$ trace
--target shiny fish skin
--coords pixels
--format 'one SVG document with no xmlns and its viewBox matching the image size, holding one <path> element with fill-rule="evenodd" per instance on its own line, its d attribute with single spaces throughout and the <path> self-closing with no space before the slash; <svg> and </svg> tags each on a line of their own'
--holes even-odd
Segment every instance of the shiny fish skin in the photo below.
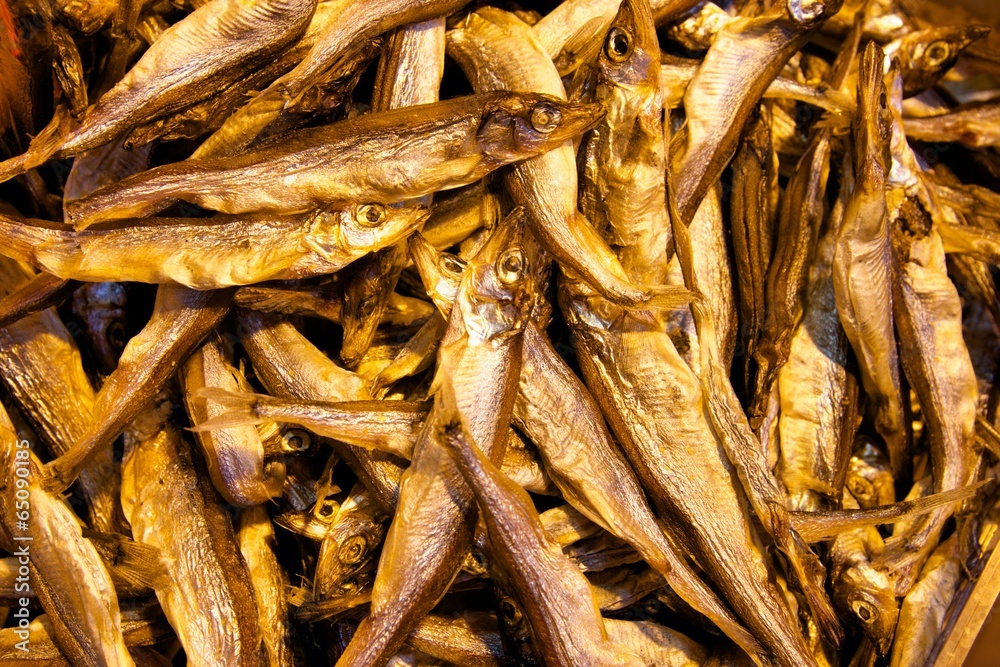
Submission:
<svg viewBox="0 0 1000 667">
<path fill-rule="evenodd" d="M 198 432 L 196 436 L 215 488 L 230 504 L 245 508 L 260 504 L 280 495 L 284 482 L 284 464 L 280 462 L 265 463 L 263 444 L 256 427 L 246 425 L 206 432 Z M 234 367 L 221 336 L 213 333 L 184 363 L 180 375 L 184 401 L 191 423 L 194 427 L 223 413 L 226 407 L 210 399 L 199 397 L 199 390 L 209 387 L 232 391 L 243 389 L 248 386 L 241 373 Z"/>
<path fill-rule="evenodd" d="M 41 273 L 27 281 L 18 289 L 4 296 L 0 301 L 0 329 L 3 329 L 29 315 L 45 310 L 50 307 L 59 305 L 79 287 L 79 283 L 58 278 L 47 273 Z"/>
<path fill-rule="evenodd" d="M 755 657 L 761 664 L 814 665 L 782 596 L 769 580 L 769 568 L 749 520 L 749 511 L 738 480 L 706 417 L 700 383 L 680 356 L 665 333 L 634 325 L 615 324 L 621 312 L 578 286 L 564 281 L 560 288 L 560 306 L 570 325 L 583 376 L 662 519 L 666 521 L 671 534 L 693 555 L 722 590 L 727 601 L 765 649 Z M 683 462 L 684 475 L 667 474 Z M 731 535 L 742 535 L 737 543 Z"/>
<path fill-rule="evenodd" d="M 614 249 L 630 280 L 638 284 L 662 285 L 667 273 L 666 250 L 670 242 L 670 223 L 666 202 L 664 131 L 659 65 L 659 46 L 648 2 L 625 0 L 610 25 L 596 63 L 595 99 L 604 105 L 608 111 L 586 138 L 582 147 L 587 163 L 581 175 L 583 191 L 593 190 L 594 205 L 586 209 L 598 230 L 603 230 L 609 245 Z"/>
<path fill-rule="evenodd" d="M 471 261 L 463 279 L 439 353 L 439 391 L 414 450 L 414 457 L 401 482 L 396 512 L 387 535 L 373 589 L 371 614 L 363 621 L 337 666 L 379 664 L 400 645 L 421 615 L 429 611 L 445 592 L 472 538 L 476 512 L 472 495 L 439 438 L 438 428 L 459 418 L 498 462 L 503 454 L 515 395 L 521 355 L 521 334 L 530 304 L 526 294 L 528 277 L 523 244 L 523 210 L 511 214 L 494 232 L 487 243 Z M 453 397 L 450 404 L 442 403 L 441 391 Z"/>
<path fill-rule="evenodd" d="M 887 443 L 894 472 L 899 477 L 908 466 L 898 355 L 893 327 L 893 272 L 887 204 L 885 194 L 888 171 L 889 112 L 880 100 L 885 100 L 885 89 L 882 80 L 882 51 L 870 41 L 861 57 L 858 112 L 855 122 L 855 189 L 847 204 L 835 248 L 833 265 L 834 287 L 840 321 L 857 355 L 866 392 L 877 405 L 876 427 Z"/>
<path fill-rule="evenodd" d="M 629 282 L 625 271 L 611 250 L 577 209 L 577 179 L 572 142 L 566 141 L 544 154 L 516 166 L 506 174 L 505 184 L 515 202 L 527 209 L 529 222 L 541 242 L 567 267 L 583 276 L 592 285 L 613 300 L 635 305 L 650 298 L 649 292 Z M 448 54 L 459 63 L 477 91 L 511 90 L 538 90 L 565 100 L 565 92 L 557 71 L 542 49 L 531 27 L 510 13 L 490 7 L 485 7 L 470 14 L 455 28 L 448 32 Z"/>
<path fill-rule="evenodd" d="M 193 289 L 206 290 L 273 280 L 301 279 L 335 272 L 366 253 L 402 238 L 426 218 L 426 207 L 387 208 L 378 204 L 352 204 L 312 213 L 293 215 L 222 215 L 203 220 L 154 218 L 120 221 L 107 226 L 76 231 L 52 226 L 42 221 L 20 221 L 0 215 L 0 237 L 4 242 L 4 253 L 29 262 L 59 277 L 92 281 L 132 281 L 152 283 L 177 283 Z"/>
<path fill-rule="evenodd" d="M 133 665 L 121 633 L 121 617 L 117 598 L 106 567 L 92 544 L 82 536 L 80 522 L 63 499 L 44 490 L 38 483 L 38 460 L 20 456 L 29 452 L 15 433 L 5 411 L 0 406 L 0 468 L 4 469 L 1 505 L 4 549 L 14 553 L 16 538 L 26 538 L 31 541 L 29 563 L 31 587 L 51 619 L 54 638 L 62 651 L 76 664 L 91 666 Z M 28 503 L 31 519 L 23 529 L 24 522 L 16 521 L 14 480 L 19 478 L 14 471 L 19 467 L 16 461 L 28 464 Z"/>
<path fill-rule="evenodd" d="M 686 128 L 673 139 L 671 149 L 674 181 L 670 187 L 677 199 L 677 208 L 683 222 L 689 222 L 706 192 L 719 177 L 736 150 L 742 126 L 767 87 L 789 59 L 822 24 L 822 19 L 836 12 L 843 0 L 819 0 L 809 5 L 815 14 L 802 20 L 786 10 L 784 3 L 757 17 L 735 19 L 723 28 L 688 88 L 684 98 L 687 121 Z"/>
<path fill-rule="evenodd" d="M 4 386 L 34 430 L 55 457 L 66 454 L 74 442 L 83 436 L 92 425 L 95 394 L 84 370 L 80 352 L 70 333 L 53 309 L 27 316 L 0 331 L 0 373 Z M 120 475 L 112 460 L 112 448 L 110 442 L 93 452 L 92 459 L 80 473 L 80 488 L 88 507 L 89 526 L 104 532 L 120 532 L 126 529 L 117 498 L 119 494 Z M 3 257 L 0 261 L 0 293 L 27 282 L 32 276 L 27 268 Z"/>
<path fill-rule="evenodd" d="M 117 369 L 109 376 L 95 398 L 93 422 L 68 451 L 46 465 L 43 471 L 46 487 L 63 491 L 79 476 L 95 452 L 108 445 L 160 390 L 172 375 L 177 366 L 228 313 L 232 297 L 232 290 L 197 292 L 181 286 L 165 285 L 158 288 L 153 317 L 142 331 L 130 340 L 123 353 Z"/>
<path fill-rule="evenodd" d="M 245 561 L 254 590 L 262 641 L 268 657 L 267 663 L 272 667 L 283 667 L 294 663 L 293 635 L 290 620 L 290 611 L 286 595 L 289 583 L 287 574 L 277 560 L 274 530 L 266 509 L 259 505 L 240 511 L 237 536 L 241 553 Z"/>
<path fill-rule="evenodd" d="M 120 137 L 140 123 L 191 104 L 208 95 L 216 87 L 238 79 L 246 65 L 266 60 L 304 30 L 316 7 L 316 0 L 268 0 L 250 5 L 240 0 L 213 0 L 167 30 L 118 84 L 89 108 L 80 126 L 47 142 L 37 138 L 22 164 L 27 169 L 45 161 L 53 154 L 64 157 L 97 147 Z M 5 180 L 14 174 L 7 168 L 9 161 L 0 165 L 0 178 Z"/>
<path fill-rule="evenodd" d="M 895 310 L 904 371 L 919 400 L 929 436 L 931 464 L 934 480 L 934 493 L 951 490 L 972 483 L 976 468 L 972 446 L 978 402 L 978 385 L 969 352 L 962 337 L 962 303 L 945 269 L 943 248 L 939 237 L 932 229 L 926 233 L 920 226 L 926 223 L 926 215 L 915 212 L 901 217 L 897 224 L 909 226 L 906 232 L 915 236 L 901 243 L 893 239 L 901 275 L 896 288 Z M 946 507 L 921 518 L 910 529 L 894 535 L 886 544 L 885 562 L 894 572 L 897 594 L 904 595 L 914 583 L 920 566 L 930 554 L 952 510 Z"/>
<path fill-rule="evenodd" d="M 454 456 L 463 477 L 471 487 L 485 519 L 496 565 L 519 599 L 530 626 L 535 649 L 545 664 L 554 667 L 573 667 L 580 665 L 633 667 L 643 664 L 636 656 L 611 642 L 586 578 L 545 534 L 529 496 L 522 489 L 505 478 L 474 443 L 461 430 L 457 424 L 443 434 L 449 455 Z"/>
<path fill-rule="evenodd" d="M 326 204 L 347 201 L 390 203 L 472 183 L 501 166 L 537 155 L 585 131 L 596 119 L 597 111 L 593 105 L 570 104 L 539 94 L 493 93 L 365 115 L 323 127 L 306 129 L 262 143 L 256 150 L 229 158 L 208 158 L 165 165 L 131 177 L 67 205 L 70 222 L 79 228 L 100 220 L 149 215 L 178 199 L 226 213 L 279 211 L 285 213 L 303 212 Z M 401 145 L 395 140 L 402 135 L 414 139 Z"/>
<path fill-rule="evenodd" d="M 781 446 L 780 476 L 789 494 L 790 509 L 815 511 L 831 505 L 837 506 L 847 472 L 847 461 L 850 451 L 841 435 L 848 417 L 844 402 L 848 398 L 847 342 L 839 327 L 832 281 L 832 264 L 834 238 L 832 232 L 820 241 L 815 263 L 811 268 L 804 316 L 791 341 L 788 361 L 779 371 L 777 381 L 781 405 L 778 429 Z"/>
<path fill-rule="evenodd" d="M 933 142 L 959 142 L 966 146 L 973 148 L 1000 146 L 1000 133 L 997 129 L 1000 116 L 1000 104 L 993 102 L 985 102 L 959 107 L 946 114 L 924 118 L 907 118 L 904 123 L 907 136 L 919 140 Z"/>
<path fill-rule="evenodd" d="M 126 446 L 122 467 L 122 505 L 136 541 L 160 548 L 170 577 L 155 588 L 157 596 L 192 665 L 227 665 L 256 666 L 262 663 L 260 626 L 250 575 L 239 551 L 233 528 L 208 480 L 201 476 L 192 461 L 191 449 L 178 430 L 167 422 L 172 403 L 162 396 L 136 417 L 125 433 Z"/>
</svg>

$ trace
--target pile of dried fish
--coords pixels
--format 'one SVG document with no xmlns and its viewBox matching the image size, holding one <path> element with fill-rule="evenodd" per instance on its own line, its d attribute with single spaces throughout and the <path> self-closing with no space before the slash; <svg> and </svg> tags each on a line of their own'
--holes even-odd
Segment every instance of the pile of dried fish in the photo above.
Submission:
<svg viewBox="0 0 1000 667">
<path fill-rule="evenodd" d="M 890 0 L 580 0 L 517 4 L 503 0 L 0 0 L 0 549 L 0 665 L 15 665 L 660 666 L 689 665 L 924 666 L 947 654 L 950 632 L 1000 539 L 1000 381 L 994 381 L 1000 340 L 1000 37 L 941 5 Z"/>
</svg>

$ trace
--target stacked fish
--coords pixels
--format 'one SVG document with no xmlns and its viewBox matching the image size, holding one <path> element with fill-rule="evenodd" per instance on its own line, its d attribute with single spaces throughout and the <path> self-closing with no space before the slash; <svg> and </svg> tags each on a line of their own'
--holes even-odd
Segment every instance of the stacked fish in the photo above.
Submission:
<svg viewBox="0 0 1000 667">
<path fill-rule="evenodd" d="M 669 666 L 680 665 L 929 665 L 945 656 L 951 629 L 1000 539 L 998 385 L 1000 216 L 1000 54 L 982 25 L 936 25 L 898 0 L 566 0 L 560 4 L 429 0 L 0 0 L 0 369 L 0 431 L 1 663 L 5 665 Z"/>
</svg>

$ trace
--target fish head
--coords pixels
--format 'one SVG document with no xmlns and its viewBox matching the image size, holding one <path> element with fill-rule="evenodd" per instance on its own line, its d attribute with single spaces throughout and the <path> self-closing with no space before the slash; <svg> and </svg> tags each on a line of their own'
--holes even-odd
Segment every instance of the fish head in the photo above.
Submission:
<svg viewBox="0 0 1000 667">
<path fill-rule="evenodd" d="M 505 163 L 538 155 L 552 149 L 592 128 L 603 115 L 603 105 L 592 103 L 572 103 L 547 95 L 523 93 L 507 93 L 500 96 L 483 117 L 477 135 L 484 153 L 494 160 Z"/>
<path fill-rule="evenodd" d="M 636 85 L 647 84 L 658 85 L 660 50 L 649 0 L 624 0 L 621 4 L 618 12 L 607 31 L 598 60 L 598 65 L 603 79 L 625 85 Z"/>
<path fill-rule="evenodd" d="M 347 594 L 362 588 L 376 568 L 378 556 L 387 528 L 384 518 L 362 513 L 348 513 L 347 518 L 335 519 L 323 540 L 318 558 L 314 586 L 315 599 L 322 599 Z"/>
<path fill-rule="evenodd" d="M 339 208 L 317 212 L 312 218 L 309 234 L 313 246 L 332 255 L 348 251 L 354 254 L 367 254 L 392 245 L 404 238 L 423 223 L 429 215 L 429 207 L 414 204 L 389 206 L 378 203 L 354 203 Z"/>
<path fill-rule="evenodd" d="M 541 664 L 534 650 L 531 630 L 525 613 L 519 601 L 504 592 L 500 585 L 496 585 L 497 593 L 497 615 L 501 638 L 505 651 L 515 665 L 522 667 L 533 667 Z"/>
<path fill-rule="evenodd" d="M 497 227 L 483 246 L 469 262 L 458 291 L 455 303 L 459 308 L 466 331 L 481 340 L 486 341 L 519 333 L 528 319 L 533 303 L 531 282 L 533 275 L 525 246 L 524 209 L 519 207 L 506 217 Z"/>
<path fill-rule="evenodd" d="M 954 26 L 934 27 L 909 33 L 886 46 L 886 53 L 891 57 L 895 57 L 900 61 L 904 83 L 904 94 L 908 96 L 917 94 L 932 87 L 955 62 L 963 50 L 974 42 L 987 36 L 991 30 L 988 26 L 978 25 L 958 25 Z"/>
<path fill-rule="evenodd" d="M 863 439 L 850 459 L 846 480 L 846 486 L 861 508 L 867 509 L 881 505 L 892 504 L 895 500 L 895 486 L 888 457 L 871 442 Z"/>
<path fill-rule="evenodd" d="M 787 0 L 786 9 L 788 14 L 796 23 L 806 26 L 815 25 L 839 12 L 844 0 Z"/>
<path fill-rule="evenodd" d="M 443 315 L 448 315 L 456 298 L 462 278 L 467 267 L 467 263 L 455 254 L 440 251 L 427 241 L 418 231 L 410 237 L 408 243 L 410 254 L 421 278 L 425 290 Z"/>
<path fill-rule="evenodd" d="M 127 293 L 124 285 L 117 282 L 106 282 L 102 283 L 87 283 L 74 292 L 72 305 L 73 311 L 83 322 L 92 347 L 103 372 L 108 373 L 115 369 L 128 340 L 126 331 L 127 319 L 125 308 L 127 304 Z"/>
<path fill-rule="evenodd" d="M 856 178 L 859 183 L 865 182 L 867 161 L 866 156 L 873 155 L 879 169 L 886 174 L 891 163 L 890 146 L 893 119 L 884 78 L 884 69 L 885 55 L 881 48 L 873 41 L 869 41 L 864 48 L 860 61 L 858 88 L 858 106 L 853 128 L 856 151 Z"/>
<path fill-rule="evenodd" d="M 891 646 L 899 613 L 893 585 L 887 574 L 864 561 L 844 569 L 833 583 L 833 593 L 834 601 L 851 620 L 852 624 L 874 644 L 881 655 L 886 655 Z"/>
</svg>

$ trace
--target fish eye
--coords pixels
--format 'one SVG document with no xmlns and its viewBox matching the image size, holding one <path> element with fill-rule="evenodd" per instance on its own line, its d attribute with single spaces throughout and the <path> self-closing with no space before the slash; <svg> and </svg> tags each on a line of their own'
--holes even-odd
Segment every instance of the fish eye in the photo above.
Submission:
<svg viewBox="0 0 1000 667">
<path fill-rule="evenodd" d="M 522 620 L 522 614 L 518 604 L 510 598 L 505 598 L 499 602 L 500 613 L 503 619 L 510 625 L 516 625 Z"/>
<path fill-rule="evenodd" d="M 364 226 L 376 226 L 384 222 L 386 215 L 386 208 L 380 204 L 363 204 L 358 207 L 356 217 L 358 223 Z"/>
<path fill-rule="evenodd" d="M 558 109 L 547 103 L 542 103 L 537 105 L 532 109 L 529 120 L 531 125 L 536 131 L 544 133 L 552 132 L 558 125 L 561 119 L 561 113 Z"/>
<path fill-rule="evenodd" d="M 126 346 L 125 328 L 123 322 L 115 321 L 107 329 L 105 333 L 107 342 L 114 348 L 118 349 L 122 349 Z"/>
<path fill-rule="evenodd" d="M 344 565 L 354 565 L 360 562 L 364 557 L 367 551 L 368 545 L 367 539 L 364 536 L 356 535 L 349 538 L 343 543 L 338 551 L 338 558 Z"/>
<path fill-rule="evenodd" d="M 926 49 L 924 53 L 924 58 L 926 62 L 930 67 L 934 68 L 938 67 L 948 60 L 951 50 L 947 42 L 943 40 L 939 40 L 930 44 Z"/>
<path fill-rule="evenodd" d="M 633 48 L 633 41 L 630 34 L 626 31 L 617 27 L 613 27 L 609 32 L 605 44 L 605 51 L 608 58 L 615 62 L 624 62 L 631 55 Z"/>
<path fill-rule="evenodd" d="M 339 589 L 338 593 L 341 595 L 350 595 L 356 593 L 359 589 L 358 581 L 352 578 L 347 580 L 342 583 Z"/>
<path fill-rule="evenodd" d="M 303 451 L 308 449 L 311 445 L 311 435 L 307 432 L 301 429 L 292 428 L 285 431 L 282 435 L 282 439 L 284 448 L 289 451 Z"/>
<path fill-rule="evenodd" d="M 877 608 L 869 603 L 864 601 L 856 601 L 851 605 L 856 616 L 862 620 L 866 624 L 874 623 L 879 618 L 879 612 Z"/>
<path fill-rule="evenodd" d="M 496 262 L 495 266 L 498 278 L 503 284 L 509 285 L 514 283 L 521 279 L 525 264 L 525 258 L 521 249 L 517 247 L 512 247 L 503 252 Z"/>
<path fill-rule="evenodd" d="M 458 257 L 449 253 L 441 255 L 440 266 L 442 270 L 448 273 L 459 275 L 463 274 L 466 267 L 467 266 L 465 261 Z"/>
</svg>

